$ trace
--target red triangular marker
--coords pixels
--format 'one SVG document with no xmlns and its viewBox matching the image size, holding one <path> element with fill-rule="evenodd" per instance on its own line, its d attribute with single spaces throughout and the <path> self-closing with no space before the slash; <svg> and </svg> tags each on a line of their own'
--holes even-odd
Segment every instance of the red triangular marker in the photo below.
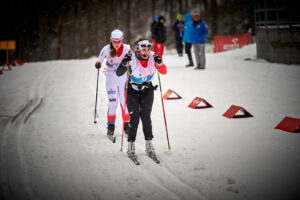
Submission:
<svg viewBox="0 0 300 200">
<path fill-rule="evenodd" d="M 231 119 L 232 118 L 240 118 L 253 117 L 250 113 L 243 108 L 244 107 L 232 105 L 223 115 L 223 116 Z M 243 113 L 242 115 L 236 115 L 239 111 Z"/>
<path fill-rule="evenodd" d="M 178 99 L 182 99 L 182 97 L 174 91 L 170 89 L 168 89 L 166 93 L 163 95 L 163 99 L 170 100 Z M 170 97 L 171 94 L 175 94 L 177 96 L 175 97 Z"/>
<path fill-rule="evenodd" d="M 5 64 L 3 68 L 3 70 L 4 70 L 6 66 L 9 70 L 13 70 L 12 69 L 10 66 L 10 65 Z"/>
<path fill-rule="evenodd" d="M 209 108 L 213 107 L 212 105 L 208 103 L 205 99 L 199 97 L 195 97 L 193 100 L 188 106 L 189 107 L 193 109 L 198 109 Z M 201 102 L 205 104 L 204 106 L 199 106 L 199 105 Z"/>
<path fill-rule="evenodd" d="M 23 60 L 17 59 L 14 61 L 19 65 L 17 66 L 22 66 L 24 63 L 21 61 Z"/>
<path fill-rule="evenodd" d="M 285 117 L 275 128 L 275 129 L 279 129 L 285 131 L 293 133 L 300 133 L 300 119 L 288 117 Z"/>
</svg>

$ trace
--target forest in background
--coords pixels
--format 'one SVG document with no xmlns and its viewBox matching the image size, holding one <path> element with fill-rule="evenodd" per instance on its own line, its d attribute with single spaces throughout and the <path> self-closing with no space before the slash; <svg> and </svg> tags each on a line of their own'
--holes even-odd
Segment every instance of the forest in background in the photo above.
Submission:
<svg viewBox="0 0 300 200">
<path fill-rule="evenodd" d="M 168 48 L 174 47 L 174 34 L 172 27 L 178 13 L 192 13 L 199 12 L 208 25 L 209 31 L 208 42 L 212 42 L 214 35 L 232 35 L 245 33 L 249 31 L 254 31 L 254 13 L 252 0 L 246 0 L 242 1 L 236 0 L 50 0 L 10 0 L 5 2 L 1 2 L 2 11 L 0 14 L 1 23 L 0 40 L 17 40 L 17 46 L 16 57 L 20 58 L 25 61 L 38 61 L 58 59 L 74 59 L 87 58 L 93 56 L 98 56 L 99 52 L 104 45 L 108 43 L 111 31 L 117 28 L 124 32 L 124 42 L 132 44 L 140 37 L 146 37 L 151 39 L 150 29 L 150 25 L 157 14 L 166 16 L 167 40 L 166 44 Z M 5 60 L 5 52 L 1 51 L 0 59 L 3 64 Z"/>
</svg>

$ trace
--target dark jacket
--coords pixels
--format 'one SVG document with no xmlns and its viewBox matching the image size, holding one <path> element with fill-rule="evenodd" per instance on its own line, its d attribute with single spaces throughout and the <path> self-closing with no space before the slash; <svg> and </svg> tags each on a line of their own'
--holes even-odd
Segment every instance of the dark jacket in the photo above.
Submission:
<svg viewBox="0 0 300 200">
<path fill-rule="evenodd" d="M 166 39 L 166 29 L 164 25 L 162 24 L 164 23 L 160 23 L 160 20 L 163 19 L 165 20 L 166 19 L 162 16 L 160 16 L 157 24 L 156 25 L 155 24 L 153 37 L 156 41 L 156 43 L 165 43 Z"/>
<path fill-rule="evenodd" d="M 173 27 L 173 29 L 175 33 L 175 38 L 183 38 L 184 26 L 184 22 L 182 21 L 177 20 L 174 24 Z"/>
<path fill-rule="evenodd" d="M 160 17 L 160 15 L 158 15 L 158 17 L 157 15 L 151 24 L 151 33 L 153 39 L 154 37 L 155 26 L 158 24 L 158 21 Z"/>
</svg>

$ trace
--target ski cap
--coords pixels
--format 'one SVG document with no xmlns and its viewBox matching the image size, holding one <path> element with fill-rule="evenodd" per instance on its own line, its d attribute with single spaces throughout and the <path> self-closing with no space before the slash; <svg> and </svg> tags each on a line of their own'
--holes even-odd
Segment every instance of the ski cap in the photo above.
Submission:
<svg viewBox="0 0 300 200">
<path fill-rule="evenodd" d="M 177 16 L 177 20 L 179 18 L 183 18 L 182 14 L 179 13 Z"/>
<path fill-rule="evenodd" d="M 139 41 L 137 44 L 137 50 L 147 49 L 146 48 L 146 47 L 151 48 L 152 45 L 151 44 L 148 40 L 141 40 L 143 41 Z"/>
<path fill-rule="evenodd" d="M 118 42 L 123 40 L 123 32 L 118 29 L 115 29 L 115 30 L 111 32 L 111 38 L 110 36 L 111 41 L 113 41 Z"/>
</svg>

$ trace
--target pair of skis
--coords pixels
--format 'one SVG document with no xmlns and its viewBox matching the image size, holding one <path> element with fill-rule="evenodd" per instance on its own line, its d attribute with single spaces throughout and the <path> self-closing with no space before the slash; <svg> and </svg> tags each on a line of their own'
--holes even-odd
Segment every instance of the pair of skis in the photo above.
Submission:
<svg viewBox="0 0 300 200">
<path fill-rule="evenodd" d="M 155 163 L 159 164 L 160 162 L 160 161 L 154 153 L 150 152 L 151 153 L 146 153 L 148 157 L 150 157 Z M 137 159 L 137 158 L 136 154 L 128 154 L 128 157 L 132 160 L 135 165 L 140 165 L 140 163 Z M 116 136 L 108 136 L 108 139 L 113 143 L 117 142 L 116 141 Z"/>
<path fill-rule="evenodd" d="M 137 159 L 137 158 L 136 154 L 128 154 L 128 157 L 132 160 L 135 165 L 140 165 L 140 163 Z M 159 164 L 160 163 L 160 159 L 159 161 L 157 157 L 155 154 L 147 154 L 147 156 L 151 158 L 155 163 Z"/>
</svg>

